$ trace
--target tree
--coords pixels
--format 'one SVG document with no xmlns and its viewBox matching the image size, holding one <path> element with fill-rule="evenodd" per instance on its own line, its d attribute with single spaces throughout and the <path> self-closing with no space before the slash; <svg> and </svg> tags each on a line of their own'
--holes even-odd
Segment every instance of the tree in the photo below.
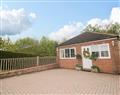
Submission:
<svg viewBox="0 0 120 95">
<path fill-rule="evenodd" d="M 56 48 L 57 42 L 49 39 L 46 37 L 42 37 L 40 41 L 35 40 L 31 38 L 26 38 L 17 40 L 14 45 L 14 51 L 16 52 L 20 52 L 33 54 L 41 56 L 55 56 L 56 52 Z"/>
<path fill-rule="evenodd" d="M 46 37 L 42 37 L 39 44 L 39 51 L 40 49 L 39 54 L 41 56 L 55 56 L 56 52 L 56 50 L 57 42 L 49 39 Z"/>
<path fill-rule="evenodd" d="M 3 42 L 4 42 L 1 36 L 0 38 L 0 47 L 1 51 L 3 47 Z"/>
<path fill-rule="evenodd" d="M 104 29 L 103 27 L 98 25 L 92 26 L 90 25 L 86 26 L 86 28 L 82 31 L 87 32 L 101 32 L 105 33 L 114 34 L 120 36 L 120 24 L 118 23 L 113 23 L 115 24 L 111 24 L 104 26 Z"/>
<path fill-rule="evenodd" d="M 116 23 L 115 24 L 111 24 L 106 31 L 108 33 L 115 34 L 120 36 L 120 24 Z"/>
<path fill-rule="evenodd" d="M 14 45 L 15 45 L 15 51 L 17 52 L 21 52 L 28 53 L 37 54 L 38 46 L 39 46 L 39 42 L 38 41 L 31 38 L 22 38 L 24 39 L 20 39 L 16 41 Z"/>
<path fill-rule="evenodd" d="M 92 25 L 88 25 L 88 27 L 87 25 L 83 31 L 86 32 L 101 32 L 100 29 L 101 28 L 97 25 L 93 26 Z"/>
<path fill-rule="evenodd" d="M 4 39 L 3 40 L 1 36 L 0 38 L 0 48 L 1 50 L 12 51 L 14 45 L 13 44 L 11 40 L 9 39 L 11 38 Z"/>
</svg>

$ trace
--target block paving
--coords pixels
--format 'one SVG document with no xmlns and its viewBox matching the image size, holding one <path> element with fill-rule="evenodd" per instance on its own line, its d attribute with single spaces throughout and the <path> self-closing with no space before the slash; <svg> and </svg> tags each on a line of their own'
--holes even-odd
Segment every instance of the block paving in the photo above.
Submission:
<svg viewBox="0 0 120 95">
<path fill-rule="evenodd" d="M 0 95 L 120 95 L 120 75 L 107 74 L 101 73 L 95 73 L 91 72 L 79 71 L 67 69 L 51 69 L 53 70 L 48 70 L 24 75 L 18 76 L 2 79 L 0 81 Z"/>
</svg>

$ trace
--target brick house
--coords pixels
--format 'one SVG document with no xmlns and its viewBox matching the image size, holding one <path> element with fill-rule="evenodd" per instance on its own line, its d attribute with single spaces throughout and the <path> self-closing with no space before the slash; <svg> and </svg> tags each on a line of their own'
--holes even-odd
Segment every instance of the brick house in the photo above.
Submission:
<svg viewBox="0 0 120 95">
<path fill-rule="evenodd" d="M 57 50 L 57 61 L 60 67 L 63 68 L 74 69 L 77 63 L 82 64 L 83 68 L 84 69 L 88 69 L 90 70 L 92 65 L 95 65 L 99 67 L 101 72 L 108 73 L 120 73 L 120 41 L 118 39 L 119 37 L 114 35 L 102 33 L 85 32 L 69 40 L 62 43 L 58 46 L 56 50 Z M 90 59 L 85 57 L 84 55 L 84 51 L 88 51 L 90 55 L 93 54 L 97 54 L 97 56 L 98 56 L 96 61 Z M 79 62 L 76 58 L 76 56 L 77 54 L 80 54 L 82 58 Z"/>
</svg>

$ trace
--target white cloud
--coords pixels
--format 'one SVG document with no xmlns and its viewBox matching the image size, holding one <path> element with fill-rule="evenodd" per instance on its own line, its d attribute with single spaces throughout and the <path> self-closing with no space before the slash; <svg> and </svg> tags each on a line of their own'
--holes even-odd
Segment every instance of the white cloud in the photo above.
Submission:
<svg viewBox="0 0 120 95">
<path fill-rule="evenodd" d="M 94 18 L 90 20 L 86 23 L 89 25 L 90 23 L 90 25 L 95 26 L 96 24 L 100 24 L 102 22 L 101 19 L 97 18 Z"/>
<path fill-rule="evenodd" d="M 52 32 L 49 36 L 49 38 L 57 41 L 62 42 L 64 39 L 67 40 L 79 34 L 83 27 L 83 24 L 79 22 L 75 22 L 70 24 L 65 25 L 58 30 L 54 32 Z"/>
<path fill-rule="evenodd" d="M 96 26 L 97 25 L 101 27 L 102 28 L 106 28 L 106 25 L 109 25 L 111 23 L 116 23 L 114 22 L 120 23 L 120 7 L 114 7 L 116 8 L 112 8 L 111 13 L 109 18 L 104 19 L 96 18 L 92 18 L 92 19 L 88 21 L 86 25 L 81 24 L 83 23 L 77 22 L 75 24 L 75 22 L 71 24 L 65 25 L 56 31 L 51 33 L 49 36 L 51 39 L 61 42 L 65 39 L 66 40 L 71 38 L 81 33 L 79 32 L 87 26 L 87 25 L 91 24 L 92 26 Z"/>
<path fill-rule="evenodd" d="M 87 24 L 87 25 L 90 24 L 93 26 L 97 25 L 103 27 L 106 25 L 110 24 L 111 23 L 119 23 L 120 25 L 120 7 L 115 7 L 114 9 L 113 7 L 109 18 L 107 19 L 103 19 L 103 20 L 99 18 L 94 18 L 88 21 Z"/>
<path fill-rule="evenodd" d="M 111 23 L 113 22 L 107 19 L 101 20 L 103 19 L 95 18 L 94 18 L 90 20 L 87 22 L 87 25 L 95 26 L 96 27 L 100 27 L 101 29 L 105 29 L 106 27 L 107 26 Z"/>
<path fill-rule="evenodd" d="M 120 7 L 115 7 L 117 8 L 112 8 L 111 15 L 110 14 L 110 19 L 113 23 L 117 22 L 120 23 Z"/>
<path fill-rule="evenodd" d="M 34 13 L 30 13 L 30 15 L 28 15 L 34 19 L 36 18 L 36 14 Z"/>
<path fill-rule="evenodd" d="M 36 14 L 34 13 L 28 13 L 23 9 L 25 8 L 21 8 L 19 9 L 14 9 L 10 10 L 6 9 L 0 9 L 0 16 L 1 20 L 0 18 L 0 23 L 2 26 L 2 28 L 0 30 L 1 34 L 4 35 L 15 35 L 24 31 L 29 28 L 30 28 L 31 24 L 32 26 L 33 20 L 34 19 L 36 18 Z"/>
</svg>

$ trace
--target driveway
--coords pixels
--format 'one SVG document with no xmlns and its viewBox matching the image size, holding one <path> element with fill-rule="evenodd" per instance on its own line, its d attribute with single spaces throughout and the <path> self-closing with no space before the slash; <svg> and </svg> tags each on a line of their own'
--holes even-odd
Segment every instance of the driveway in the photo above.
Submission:
<svg viewBox="0 0 120 95">
<path fill-rule="evenodd" d="M 99 73 L 94 73 L 90 72 L 80 71 L 65 69 L 51 69 L 53 70 L 48 70 L 40 72 L 18 76 L 4 79 L 1 79 L 1 86 L 0 91 L 1 89 L 1 95 L 120 95 L 120 85 L 119 80 L 120 82 L 120 76 L 118 75 L 107 74 Z"/>
</svg>

